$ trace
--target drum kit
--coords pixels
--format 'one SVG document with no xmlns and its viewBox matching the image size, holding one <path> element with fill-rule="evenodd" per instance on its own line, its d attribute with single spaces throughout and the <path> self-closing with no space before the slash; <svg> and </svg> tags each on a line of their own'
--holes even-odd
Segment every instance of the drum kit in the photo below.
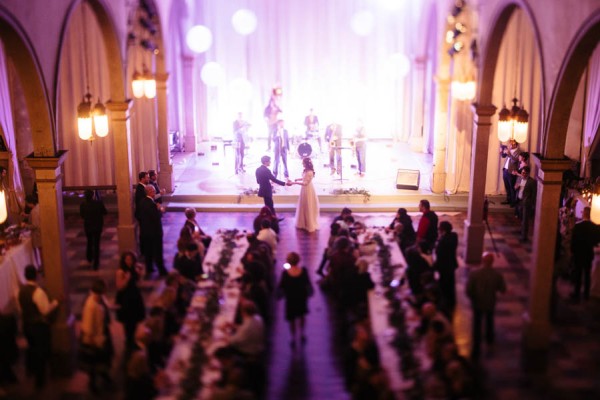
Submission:
<svg viewBox="0 0 600 400">
<path fill-rule="evenodd" d="M 310 157 L 313 152 L 313 146 L 318 140 L 319 131 L 313 131 L 315 132 L 306 133 L 303 138 L 301 143 L 298 145 L 297 152 L 300 158 Z M 314 147 L 317 148 L 319 147 Z"/>
</svg>

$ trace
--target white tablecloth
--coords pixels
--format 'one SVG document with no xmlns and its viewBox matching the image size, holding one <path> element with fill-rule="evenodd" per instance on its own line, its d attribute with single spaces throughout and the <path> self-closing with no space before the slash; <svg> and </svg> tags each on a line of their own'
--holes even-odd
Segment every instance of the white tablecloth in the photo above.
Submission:
<svg viewBox="0 0 600 400">
<path fill-rule="evenodd" d="M 18 292 L 21 284 L 25 282 L 24 273 L 25 267 L 29 264 L 35 264 L 33 250 L 30 237 L 25 237 L 21 243 L 9 249 L 5 255 L 0 258 L 0 312 L 6 312 L 14 302 L 17 302 Z"/>
</svg>

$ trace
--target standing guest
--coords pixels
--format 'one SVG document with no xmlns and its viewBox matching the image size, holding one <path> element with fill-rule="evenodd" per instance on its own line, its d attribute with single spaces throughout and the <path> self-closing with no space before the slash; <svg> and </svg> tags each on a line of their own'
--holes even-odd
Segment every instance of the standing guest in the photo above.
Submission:
<svg viewBox="0 0 600 400">
<path fill-rule="evenodd" d="M 19 291 L 18 297 L 22 315 L 23 332 L 27 341 L 28 345 L 26 356 L 26 365 L 27 371 L 35 376 L 35 382 L 36 388 L 40 389 L 45 385 L 46 379 L 46 368 L 51 348 L 51 333 L 49 319 L 50 314 L 59 306 L 59 302 L 56 298 L 50 301 L 45 290 L 40 287 L 37 283 L 37 271 L 34 265 L 26 265 L 24 273 L 26 282 Z"/>
<path fill-rule="evenodd" d="M 84 304 L 82 312 L 81 331 L 80 345 L 88 349 L 90 357 L 86 360 L 86 367 L 89 377 L 89 387 L 91 392 L 96 393 L 98 390 L 96 378 L 99 374 L 107 384 L 113 383 L 109 375 L 114 351 L 110 329 L 110 312 L 105 300 L 104 295 L 106 291 L 106 283 L 101 279 L 96 279 L 93 283 L 89 294 Z"/>
<path fill-rule="evenodd" d="M 289 141 L 289 136 L 288 132 L 284 127 L 284 120 L 277 120 L 277 127 L 273 134 L 274 154 L 274 169 L 273 173 L 275 177 L 277 177 L 279 168 L 280 161 L 282 162 L 284 170 L 284 177 L 287 179 L 289 175 L 287 163 L 287 154 L 290 148 Z"/>
<path fill-rule="evenodd" d="M 456 252 L 458 245 L 458 235 L 453 231 L 453 227 L 451 223 L 447 221 L 443 221 L 439 223 L 439 229 L 440 235 L 435 250 L 435 260 L 433 267 L 439 274 L 439 285 L 443 309 L 442 310 L 451 320 L 456 303 L 455 275 L 455 271 L 458 267 Z"/>
<path fill-rule="evenodd" d="M 329 146 L 329 159 L 330 163 L 331 175 L 333 175 L 337 172 L 338 175 L 341 175 L 342 169 L 342 156 L 341 152 L 342 140 L 342 126 L 334 122 L 327 127 L 325 134 L 325 139 Z"/>
<path fill-rule="evenodd" d="M 186 220 L 183 226 L 189 229 L 193 239 L 202 243 L 205 251 L 209 246 L 212 240 L 212 237 L 204 232 L 196 220 L 196 216 L 197 214 L 195 208 L 186 208 L 184 212 L 186 217 Z M 204 253 L 204 251 L 201 252 Z"/>
<path fill-rule="evenodd" d="M 559 271 L 562 275 L 569 270 L 568 266 L 572 259 L 571 248 L 572 233 L 576 222 L 575 207 L 578 200 L 572 196 L 567 198 L 564 206 L 559 209 L 559 224 L 560 244 L 561 262 L 559 267 Z"/>
<path fill-rule="evenodd" d="M 594 258 L 594 248 L 600 241 L 600 234 L 598 225 L 590 220 L 591 214 L 591 207 L 585 207 L 582 216 L 582 220 L 575 224 L 573 228 L 571 242 L 571 252 L 573 259 L 574 283 L 573 292 L 571 295 L 571 299 L 576 302 L 580 301 L 582 280 L 583 280 L 583 299 L 588 301 L 590 292 L 592 262 Z"/>
<path fill-rule="evenodd" d="M 155 170 L 151 169 L 152 170 L 148 170 L 148 184 L 152 185 L 155 189 L 156 194 L 155 195 L 154 199 L 157 204 L 162 204 L 163 200 L 162 196 L 166 193 L 166 189 L 163 188 L 161 189 L 158 184 L 157 178 L 157 174 Z"/>
<path fill-rule="evenodd" d="M 518 177 L 512 173 L 518 169 L 518 156 L 521 152 L 516 141 L 511 139 L 506 146 L 501 146 L 501 155 L 505 160 L 503 168 L 503 178 L 506 194 L 506 201 L 501 203 L 504 204 L 514 205 L 517 199 L 516 200 L 515 184 Z"/>
<path fill-rule="evenodd" d="M 353 140 L 354 144 L 354 148 L 356 153 L 358 168 L 357 174 L 363 177 L 366 170 L 366 141 L 367 141 L 365 129 L 362 119 L 358 119 L 358 124 Z"/>
<path fill-rule="evenodd" d="M 26 204 L 30 209 L 28 216 L 28 221 L 26 225 L 31 231 L 31 240 L 36 264 L 43 272 L 42 263 L 42 244 L 40 216 L 40 212 L 37 195 L 28 195 L 26 198 Z"/>
<path fill-rule="evenodd" d="M 135 193 L 136 218 L 138 218 L 137 213 L 137 208 L 140 201 L 146 197 L 146 193 L 145 188 L 150 182 L 149 174 L 145 171 L 141 171 L 138 175 L 138 182 L 136 186 Z"/>
<path fill-rule="evenodd" d="M 100 257 L 100 243 L 104 220 L 104 217 L 107 213 L 106 207 L 102 201 L 94 199 L 94 191 L 87 189 L 84 193 L 85 200 L 80 206 L 80 215 L 84 220 L 84 228 L 87 239 L 86 258 L 89 264 L 91 264 L 94 270 L 98 270 Z"/>
<path fill-rule="evenodd" d="M 496 303 L 496 296 L 497 292 L 506 293 L 506 286 L 505 281 L 501 273 L 493 269 L 494 257 L 493 253 L 485 252 L 482 257 L 482 267 L 471 271 L 466 286 L 466 293 L 471 301 L 473 316 L 473 337 L 472 358 L 478 358 L 480 353 L 482 323 L 485 318 L 486 341 L 488 345 L 493 345 L 495 339 L 494 324 L 494 315 Z"/>
<path fill-rule="evenodd" d="M 269 167 L 272 159 L 268 156 L 263 156 L 261 159 L 261 166 L 257 168 L 255 173 L 257 181 L 259 185 L 258 196 L 263 198 L 265 206 L 269 207 L 273 215 L 276 215 L 273 202 L 273 192 L 271 182 L 273 182 L 281 186 L 291 185 L 291 181 L 284 182 L 277 179 L 271 172 L 268 167 Z"/>
<path fill-rule="evenodd" d="M 429 253 L 434 248 L 438 235 L 438 218 L 435 212 L 430 209 L 430 204 L 428 200 L 424 199 L 419 202 L 419 211 L 423 214 L 419 222 L 416 237 L 416 243 L 423 242 L 425 243 L 425 248 Z"/>
<path fill-rule="evenodd" d="M 153 399 L 159 394 L 158 379 L 152 376 L 149 357 L 147 348 L 150 341 L 151 332 L 144 324 L 140 324 L 135 333 L 135 350 L 127 362 L 125 382 L 125 400 L 149 400 Z"/>
<path fill-rule="evenodd" d="M 295 347 L 296 341 L 296 333 L 300 334 L 300 342 L 303 344 L 307 341 L 304 333 L 305 323 L 305 317 L 308 312 L 307 301 L 314 291 L 306 267 L 299 267 L 300 257 L 297 252 L 292 252 L 287 255 L 278 288 L 278 297 L 285 299 L 285 317 L 289 324 L 290 332 L 292 337 L 290 343 L 291 347 Z"/>
<path fill-rule="evenodd" d="M 302 161 L 304 169 L 302 176 L 302 178 L 296 179 L 295 183 L 302 186 L 296 210 L 296 229 L 303 229 L 309 232 L 313 232 L 319 229 L 318 218 L 319 220 L 319 201 L 312 181 L 315 175 L 314 167 L 310 158 L 306 157 Z"/>
<path fill-rule="evenodd" d="M 146 274 L 150 275 L 153 271 L 155 263 L 161 276 L 165 276 L 167 272 L 164 265 L 163 252 L 163 235 L 162 218 L 163 208 L 154 202 L 155 189 L 151 184 L 145 187 L 146 193 L 146 197 L 139 202 L 138 209 L 138 215 L 140 230 L 140 241 L 146 265 Z"/>
<path fill-rule="evenodd" d="M 520 179 L 517 183 L 518 190 L 517 193 L 517 204 L 518 212 L 521 218 L 521 242 L 524 243 L 528 241 L 530 219 L 532 221 L 535 210 L 537 185 L 536 180 L 530 177 L 530 167 L 527 166 L 522 169 Z"/>
<path fill-rule="evenodd" d="M 254 233 L 257 235 L 261 228 L 261 224 L 263 219 L 268 219 L 271 223 L 271 228 L 279 235 L 279 220 L 272 213 L 270 208 L 264 205 L 257 216 L 254 220 L 253 225 Z"/>
<path fill-rule="evenodd" d="M 394 229 L 396 224 L 400 224 L 402 227 L 400 235 L 400 247 L 403 252 L 409 247 L 415 243 L 416 237 L 416 233 L 410 216 L 405 208 L 399 208 L 395 217 L 391 224 L 389 225 L 389 229 Z"/>
<path fill-rule="evenodd" d="M 248 122 L 244 120 L 242 112 L 239 112 L 237 118 L 233 124 L 233 141 L 235 153 L 235 174 L 242 173 L 246 172 L 244 168 L 244 163 L 245 139 L 247 131 L 250 126 Z"/>
<path fill-rule="evenodd" d="M 137 263 L 136 255 L 130 251 L 124 251 L 120 258 L 119 266 L 116 272 L 116 280 L 115 280 L 117 291 L 115 301 L 118 308 L 116 314 L 118 321 L 122 323 L 124 328 L 126 341 L 126 349 L 129 351 L 133 350 L 136 327 L 145 317 L 146 312 L 144 303 L 138 283 L 143 273 L 143 269 Z"/>
</svg>

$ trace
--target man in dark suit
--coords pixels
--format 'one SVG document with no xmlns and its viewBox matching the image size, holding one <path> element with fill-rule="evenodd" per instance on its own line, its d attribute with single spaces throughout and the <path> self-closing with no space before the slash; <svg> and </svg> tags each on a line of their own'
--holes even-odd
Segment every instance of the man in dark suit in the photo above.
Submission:
<svg viewBox="0 0 600 400">
<path fill-rule="evenodd" d="M 275 165 L 274 166 L 274 176 L 277 177 L 279 168 L 280 160 L 283 164 L 284 170 L 284 177 L 289 179 L 289 175 L 287 163 L 287 154 L 289 150 L 289 140 L 288 131 L 284 127 L 284 120 L 278 120 L 276 129 L 273 135 Z"/>
<path fill-rule="evenodd" d="M 138 183 L 135 190 L 135 205 L 136 209 L 135 216 L 138 220 L 138 213 L 137 208 L 140 201 L 141 200 L 146 197 L 146 193 L 145 188 L 150 182 L 149 175 L 146 171 L 141 171 L 138 175 Z"/>
<path fill-rule="evenodd" d="M 536 180 L 530 177 L 530 166 L 524 166 L 521 171 L 521 178 L 518 184 L 517 199 L 518 203 L 519 213 L 521 216 L 521 242 L 527 242 L 528 238 L 530 221 L 533 219 L 535 209 L 537 189 L 537 185 Z"/>
<path fill-rule="evenodd" d="M 155 190 L 152 185 L 146 185 L 146 196 L 140 200 L 137 209 L 140 231 L 140 242 L 146 265 L 146 273 L 150 275 L 153 271 L 153 265 L 155 263 L 161 276 L 167 275 L 167 271 L 164 266 L 163 249 L 162 208 L 154 202 Z"/>
<path fill-rule="evenodd" d="M 284 182 L 277 179 L 271 172 L 268 167 L 270 166 L 271 160 L 269 156 L 262 156 L 261 161 L 262 165 L 256 169 L 256 176 L 257 182 L 259 186 L 258 196 L 263 198 L 265 206 L 269 207 L 273 214 L 276 215 L 274 208 L 273 200 L 272 195 L 273 193 L 271 183 L 272 182 L 282 186 L 286 185 L 290 186 L 292 182 Z"/>
<path fill-rule="evenodd" d="M 451 223 L 447 221 L 441 221 L 438 228 L 439 236 L 435 249 L 436 258 L 433 267 L 439 274 L 439 283 L 440 293 L 443 301 L 442 310 L 451 321 L 456 303 L 455 276 L 455 271 L 458 267 L 456 253 L 458 245 L 458 235 L 453 231 L 453 227 Z"/>
<path fill-rule="evenodd" d="M 86 257 L 87 261 L 91 264 L 94 270 L 97 270 L 99 265 L 101 236 L 103 228 L 104 217 L 107 213 L 106 207 L 102 201 L 94 199 L 94 191 L 87 189 L 84 194 L 85 198 L 84 202 L 80 206 L 80 215 L 84 220 L 84 228 L 87 239 Z"/>
<path fill-rule="evenodd" d="M 582 276 L 584 285 L 583 296 L 585 300 L 589 299 L 592 262 L 594 258 L 594 248 L 600 241 L 600 231 L 598 226 L 590 220 L 591 211 L 591 207 L 585 207 L 583 211 L 581 222 L 576 223 L 572 231 L 571 245 L 574 273 L 574 289 L 571 295 L 572 300 L 579 301 L 581 293 Z"/>
</svg>

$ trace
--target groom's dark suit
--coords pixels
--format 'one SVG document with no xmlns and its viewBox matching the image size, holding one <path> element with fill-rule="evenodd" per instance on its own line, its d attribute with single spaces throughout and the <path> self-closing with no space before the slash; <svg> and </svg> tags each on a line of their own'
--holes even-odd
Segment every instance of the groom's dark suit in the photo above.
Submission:
<svg viewBox="0 0 600 400">
<path fill-rule="evenodd" d="M 275 213 L 272 195 L 273 195 L 271 181 L 285 187 L 285 182 L 278 180 L 265 165 L 262 165 L 256 169 L 256 176 L 257 182 L 259 186 L 258 196 L 263 198 L 265 205 L 270 208 L 273 214 L 275 215 Z"/>
</svg>

